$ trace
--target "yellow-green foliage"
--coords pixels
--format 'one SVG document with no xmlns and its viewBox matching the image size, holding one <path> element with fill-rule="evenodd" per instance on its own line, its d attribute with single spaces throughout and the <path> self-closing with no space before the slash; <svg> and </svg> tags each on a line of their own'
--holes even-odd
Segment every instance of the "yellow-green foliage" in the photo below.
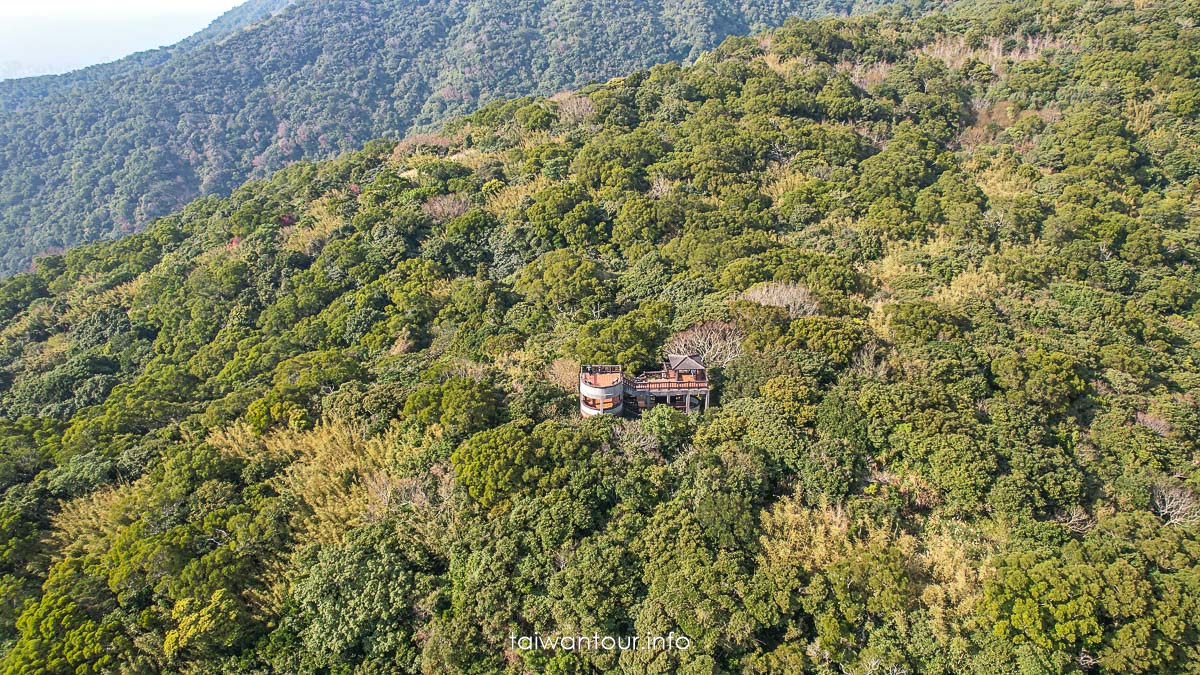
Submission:
<svg viewBox="0 0 1200 675">
<path fill-rule="evenodd" d="M 0 283 L 0 670 L 7 672 L 996 672 L 1191 672 L 1200 658 L 1200 277 L 1197 5 L 1191 0 L 1130 6 L 1054 0 L 1048 4 L 964 5 L 922 19 L 894 14 L 799 23 L 753 38 L 734 38 L 689 66 L 661 65 L 552 99 L 497 100 L 440 133 L 378 143 L 328 162 L 297 165 L 224 198 L 203 199 L 133 236 L 40 259 L 33 271 Z M 621 364 L 632 378 L 674 350 L 709 355 L 710 410 L 630 409 L 630 419 L 580 418 L 576 390 L 581 364 Z M 509 637 L 685 635 L 688 650 L 521 650 Z"/>
</svg>

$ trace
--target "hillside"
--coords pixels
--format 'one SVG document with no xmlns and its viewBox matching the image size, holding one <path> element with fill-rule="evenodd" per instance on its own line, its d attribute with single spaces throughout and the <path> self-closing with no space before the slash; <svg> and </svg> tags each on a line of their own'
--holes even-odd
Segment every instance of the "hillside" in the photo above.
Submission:
<svg viewBox="0 0 1200 675">
<path fill-rule="evenodd" d="M 0 670 L 6 672 L 814 672 L 1193 672 L 1200 661 L 1200 243 L 1196 111 L 1200 96 L 1200 4 L 1190 0 L 1126 5 L 1060 1 L 963 7 L 917 20 L 877 15 L 805 22 L 725 43 L 690 66 L 657 65 L 568 96 L 495 102 L 433 134 L 376 143 L 327 163 L 300 163 L 224 198 L 203 198 L 124 240 L 81 246 L 0 283 Z M 574 394 L 580 362 L 646 367 L 668 349 L 703 352 L 718 384 L 712 411 L 690 417 L 661 406 L 638 420 L 580 419 Z M 514 638 L 535 635 L 686 635 L 688 650 L 522 652 Z"/>
<path fill-rule="evenodd" d="M 851 0 L 695 0 L 691 1 L 463 0 L 307 0 L 264 22 L 255 21 L 284 3 L 254 2 L 179 47 L 140 55 L 73 75 L 0 88 L 0 274 L 24 270 L 33 257 L 79 243 L 124 235 L 204 194 L 226 194 L 250 177 L 262 177 L 294 160 L 327 158 L 377 137 L 399 138 L 407 129 L 474 108 L 480 100 L 531 93 L 548 94 L 658 63 L 691 58 L 730 35 L 781 24 L 786 16 L 850 11 Z"/>
<path fill-rule="evenodd" d="M 292 4 L 296 0 L 251 0 L 220 16 L 201 32 L 170 47 L 141 52 L 111 63 L 96 65 L 70 73 L 31 77 L 0 81 L 0 113 L 8 113 L 20 109 L 27 109 L 36 102 L 53 94 L 61 94 L 98 82 L 102 82 L 157 65 L 183 52 L 218 41 L 232 33 L 263 20 Z"/>
</svg>

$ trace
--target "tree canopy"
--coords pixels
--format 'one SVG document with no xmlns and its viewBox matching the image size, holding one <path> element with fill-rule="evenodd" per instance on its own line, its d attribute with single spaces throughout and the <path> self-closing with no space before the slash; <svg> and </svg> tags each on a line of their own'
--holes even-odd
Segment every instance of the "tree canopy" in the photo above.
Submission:
<svg viewBox="0 0 1200 675">
<path fill-rule="evenodd" d="M 123 239 L 72 248 L 0 283 L 0 665 L 5 672 L 996 672 L 1194 672 L 1200 662 L 1200 166 L 1197 162 L 1200 8 L 1194 1 L 1122 4 L 1057 0 L 805 21 L 723 43 L 688 66 L 660 65 L 561 96 L 499 101 L 447 124 L 438 136 L 378 141 L 326 163 L 298 163 L 222 198 L 205 197 Z M 660 407 L 637 419 L 579 418 L 575 390 L 581 361 L 647 367 L 674 344 L 712 349 L 713 408 L 689 414 Z M 516 650 L 509 636 L 536 635 L 686 635 L 688 650 Z"/>
<path fill-rule="evenodd" d="M 378 138 L 400 139 L 413 130 L 432 132 L 408 138 L 410 144 L 444 147 L 450 140 L 435 133 L 442 122 L 492 100 L 531 94 L 548 95 L 669 61 L 690 61 L 728 37 L 782 24 L 787 17 L 843 14 L 857 8 L 884 4 L 887 0 L 698 0 L 682 4 L 665 0 L 587 2 L 580 0 L 323 0 L 252 0 L 226 14 L 204 31 L 175 45 L 66 75 L 0 82 L 0 275 L 27 270 L 32 259 L 82 243 L 127 235 L 203 196 L 226 196 L 248 179 L 261 178 L 299 161 L 328 159 Z M 511 119 L 530 131 L 548 130 L 559 118 L 548 106 L 528 102 L 514 106 Z M 539 158 L 551 174 L 567 169 L 566 147 Z M 575 214 L 585 222 L 599 213 L 585 209 Z M 572 228 L 572 236 L 595 236 Z"/>
</svg>

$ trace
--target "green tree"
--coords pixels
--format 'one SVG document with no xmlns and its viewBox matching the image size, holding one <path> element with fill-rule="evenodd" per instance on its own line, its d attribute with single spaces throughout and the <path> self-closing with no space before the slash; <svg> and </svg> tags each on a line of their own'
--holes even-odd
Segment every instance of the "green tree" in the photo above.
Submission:
<svg viewBox="0 0 1200 675">
<path fill-rule="evenodd" d="M 663 305 L 649 304 L 614 319 L 598 319 L 587 322 L 581 329 L 572 346 L 572 352 L 582 363 L 622 365 L 628 372 L 635 373 L 647 369 L 657 363 L 660 349 L 668 334 Z"/>
</svg>

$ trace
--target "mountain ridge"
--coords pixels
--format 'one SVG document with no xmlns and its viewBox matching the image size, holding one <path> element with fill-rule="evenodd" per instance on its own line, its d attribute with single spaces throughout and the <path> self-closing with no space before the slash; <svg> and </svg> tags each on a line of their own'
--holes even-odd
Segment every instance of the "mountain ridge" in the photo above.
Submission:
<svg viewBox="0 0 1200 675">
<path fill-rule="evenodd" d="M 304 2 L 272 20 L 177 49 L 143 54 L 63 81 L 67 88 L 0 115 L 0 273 L 22 269 L 32 257 L 82 242 L 123 235 L 203 194 L 226 193 L 248 178 L 258 177 L 301 158 L 326 158 L 376 137 L 397 136 L 414 126 L 427 125 L 497 96 L 552 92 L 655 63 L 688 58 L 734 31 L 780 23 L 786 15 L 849 11 L 857 6 L 844 0 L 824 3 L 706 0 L 681 5 L 662 1 L 612 4 L 566 1 L 454 0 L 450 2 Z M 261 11 L 277 7 L 276 3 L 255 5 Z"/>
<path fill-rule="evenodd" d="M 250 0 L 244 4 L 226 12 L 200 31 L 172 45 L 135 53 L 112 62 L 94 65 L 63 74 L 18 78 L 0 81 L 0 111 L 13 112 L 39 99 L 59 92 L 110 79 L 140 69 L 160 64 L 177 52 L 215 41 L 277 13 L 298 0 Z"/>
</svg>

